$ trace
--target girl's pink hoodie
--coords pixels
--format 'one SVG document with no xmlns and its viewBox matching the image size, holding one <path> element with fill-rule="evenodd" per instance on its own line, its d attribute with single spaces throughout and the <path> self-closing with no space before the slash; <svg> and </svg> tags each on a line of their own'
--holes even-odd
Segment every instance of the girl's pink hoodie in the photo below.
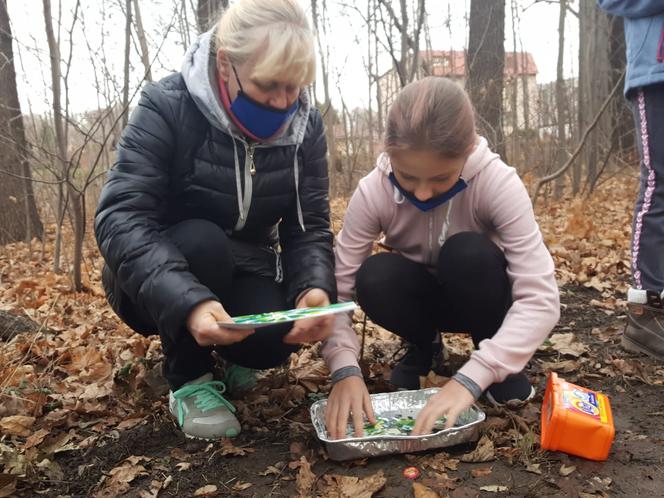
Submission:
<svg viewBox="0 0 664 498">
<path fill-rule="evenodd" d="M 343 227 L 335 242 L 336 272 L 339 301 L 353 300 L 356 273 L 362 263 L 371 253 L 373 243 L 382 233 L 384 244 L 409 259 L 434 268 L 441 246 L 447 238 L 459 232 L 468 231 L 486 234 L 503 249 L 508 263 L 507 273 L 512 285 L 513 303 L 497 333 L 490 339 L 483 340 L 459 372 L 473 380 L 483 391 L 493 383 L 502 381 L 508 374 L 520 372 L 559 320 L 559 295 L 554 273 L 553 261 L 545 245 L 525 187 L 514 169 L 503 163 L 499 156 L 490 150 L 485 139 L 481 138 L 469 157 L 461 174 L 469 186 L 448 202 L 428 212 L 422 212 L 410 203 L 393 187 L 388 178 L 391 167 L 387 154 L 380 155 L 373 171 L 361 180 L 349 203 Z M 343 366 L 358 366 L 359 343 L 348 315 L 338 315 L 332 335 L 323 344 L 322 354 L 332 373 Z"/>
</svg>

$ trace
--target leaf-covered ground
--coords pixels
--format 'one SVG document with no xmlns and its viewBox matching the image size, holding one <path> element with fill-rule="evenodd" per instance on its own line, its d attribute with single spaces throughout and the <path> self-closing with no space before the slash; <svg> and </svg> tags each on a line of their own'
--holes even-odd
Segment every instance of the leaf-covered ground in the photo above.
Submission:
<svg viewBox="0 0 664 498">
<path fill-rule="evenodd" d="M 517 409 L 497 409 L 481 404 L 488 416 L 479 443 L 422 454 L 392 456 L 341 463 L 330 461 L 310 425 L 308 407 L 329 391 L 328 373 L 315 348 L 305 348 L 285 367 L 264 373 L 257 388 L 236 400 L 244 430 L 238 439 L 209 443 L 184 439 L 168 415 L 160 372 L 160 341 L 137 336 L 120 323 L 106 304 L 99 282 L 101 263 L 92 238 L 88 238 L 85 264 L 86 292 L 72 293 L 67 275 L 51 273 L 52 241 L 0 247 L 0 324 L 0 396 L 0 495 L 93 497 L 242 496 L 398 497 L 551 496 L 661 496 L 664 485 L 664 366 L 646 357 L 625 353 L 619 345 L 624 319 L 624 298 L 629 272 L 629 232 L 635 184 L 622 178 L 605 184 L 591 199 L 551 201 L 537 208 L 538 218 L 555 261 L 563 306 L 561 322 L 527 367 L 530 378 L 538 387 L 538 395 L 530 405 Z M 560 453 L 542 452 L 539 447 L 539 417 L 546 372 L 555 371 L 564 379 L 609 394 L 616 425 L 616 437 L 608 461 L 599 464 Z M 372 393 L 388 390 L 385 380 L 400 345 L 393 335 L 368 323 L 363 361 Z M 445 343 L 450 353 L 449 374 L 462 364 L 471 344 L 464 335 L 444 334 Z M 422 475 L 414 482 L 401 474 L 406 466 L 416 466 Z M 335 229 L 341 225 L 344 201 L 334 202 Z M 447 379 L 431 374 L 422 385 L 439 385 Z M 7 312 L 31 320 L 7 321 Z"/>
</svg>

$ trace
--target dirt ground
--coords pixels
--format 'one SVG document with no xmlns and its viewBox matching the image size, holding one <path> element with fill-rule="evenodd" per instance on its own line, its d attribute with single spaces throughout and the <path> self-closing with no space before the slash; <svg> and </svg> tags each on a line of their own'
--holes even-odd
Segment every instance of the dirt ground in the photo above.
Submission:
<svg viewBox="0 0 664 498">
<path fill-rule="evenodd" d="M 623 352 L 618 341 L 625 316 L 607 313 L 600 307 L 588 305 L 600 293 L 584 287 L 562 288 L 563 313 L 554 333 L 571 333 L 588 350 L 577 357 L 544 347 L 530 363 L 528 372 L 539 393 L 531 405 L 508 412 L 482 405 L 489 417 L 484 431 L 496 449 L 486 462 L 470 463 L 456 460 L 473 449 L 473 444 L 414 455 L 399 455 L 341 463 L 329 460 L 308 423 L 308 408 L 317 396 L 305 396 L 288 410 L 259 420 L 229 445 L 184 439 L 167 414 L 163 398 L 145 397 L 143 408 L 150 416 L 132 429 L 109 432 L 85 449 L 58 451 L 55 460 L 63 472 L 56 478 L 20 482 L 15 496 L 113 496 L 112 487 L 104 491 L 102 484 L 112 477 L 108 472 L 127 462 L 135 470 L 128 479 L 131 483 L 125 496 L 193 496 L 197 489 L 200 496 L 282 497 L 303 495 L 316 496 L 372 496 L 361 491 L 361 480 L 341 480 L 340 476 L 367 478 L 382 471 L 386 482 L 376 497 L 435 496 L 428 491 L 451 497 L 502 496 L 616 496 L 663 496 L 664 484 L 664 408 L 661 367 L 648 358 Z M 616 437 L 608 460 L 600 464 L 560 453 L 539 451 L 539 416 L 546 371 L 554 368 L 566 380 L 606 393 L 610 398 L 616 426 Z M 422 472 L 417 482 L 427 487 L 414 490 L 413 483 L 401 474 L 406 466 L 417 466 Z M 373 393 L 386 389 L 379 374 L 369 384 Z M 283 373 L 275 372 L 262 381 L 268 383 Z M 450 369 L 463 360 L 452 355 Z M 311 482 L 302 483 L 308 474 Z"/>
</svg>

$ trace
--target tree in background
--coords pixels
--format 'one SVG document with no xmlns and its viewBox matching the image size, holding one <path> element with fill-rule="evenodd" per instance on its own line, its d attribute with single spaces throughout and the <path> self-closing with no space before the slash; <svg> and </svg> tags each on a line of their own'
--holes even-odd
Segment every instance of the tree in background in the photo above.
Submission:
<svg viewBox="0 0 664 498">
<path fill-rule="evenodd" d="M 378 14 L 384 30 L 387 49 L 397 73 L 401 89 L 416 78 L 420 64 L 420 39 L 426 16 L 426 9 L 425 0 L 417 0 L 417 4 L 412 25 L 409 16 L 409 6 L 407 0 L 400 0 L 398 14 L 393 6 L 391 0 L 378 0 Z M 392 34 L 396 30 L 398 37 Z M 398 44 L 393 42 L 398 39 Z"/>
<path fill-rule="evenodd" d="M 470 8 L 468 49 L 466 67 L 467 73 L 467 88 L 476 110 L 479 130 L 487 139 L 494 150 L 505 158 L 505 146 L 502 127 L 502 111 L 505 56 L 504 42 L 505 0 L 471 0 Z"/>
<path fill-rule="evenodd" d="M 587 128 L 602 106 L 617 78 L 612 78 L 609 60 L 609 15 L 596 7 L 595 2 L 582 2 L 579 7 L 579 77 L 578 100 L 578 123 L 577 134 L 581 134 Z M 599 120 L 595 128 L 588 136 L 579 160 L 575 165 L 572 184 L 574 193 L 581 191 L 583 178 L 585 175 L 585 184 L 592 190 L 614 146 L 611 142 L 611 116 L 607 111 Z M 616 97 L 622 100 L 622 94 Z M 631 117 L 628 122 L 632 122 Z"/>
<path fill-rule="evenodd" d="M 0 0 L 0 79 L 1 83 L 0 88 L 0 244 L 30 239 L 42 236 L 43 228 L 34 200 L 30 169 L 27 160 L 24 124 L 17 92 L 15 68 L 12 44 L 13 40 L 6 0 Z"/>
<path fill-rule="evenodd" d="M 205 32 L 212 27 L 212 26 L 218 19 L 222 11 L 229 7 L 229 0 L 198 0 L 196 15 L 198 28 L 201 33 Z"/>
</svg>

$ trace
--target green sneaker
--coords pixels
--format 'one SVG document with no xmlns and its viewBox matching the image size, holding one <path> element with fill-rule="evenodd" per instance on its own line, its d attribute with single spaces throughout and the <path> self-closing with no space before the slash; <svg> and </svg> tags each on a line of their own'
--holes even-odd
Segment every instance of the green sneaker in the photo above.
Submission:
<svg viewBox="0 0 664 498">
<path fill-rule="evenodd" d="M 174 392 L 169 391 L 169 406 L 170 412 L 177 420 L 179 425 L 186 436 L 203 439 L 219 439 L 225 437 L 236 437 L 240 432 L 241 428 L 239 422 L 234 414 L 236 410 L 234 406 L 221 395 L 227 389 L 222 381 L 214 381 L 212 373 L 208 373 L 195 380 L 190 381 Z"/>
</svg>

